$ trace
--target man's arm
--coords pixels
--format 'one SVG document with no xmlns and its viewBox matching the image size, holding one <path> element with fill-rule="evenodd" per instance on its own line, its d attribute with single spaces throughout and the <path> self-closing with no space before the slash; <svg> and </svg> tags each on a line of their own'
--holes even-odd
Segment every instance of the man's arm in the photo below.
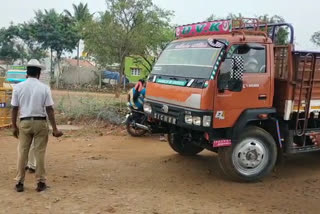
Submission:
<svg viewBox="0 0 320 214">
<path fill-rule="evenodd" d="M 53 136 L 57 137 L 61 137 L 63 134 L 62 132 L 58 130 L 55 119 L 54 110 L 52 106 L 47 106 L 46 109 L 47 114 L 53 130 Z"/>
<path fill-rule="evenodd" d="M 13 106 L 12 111 L 12 121 L 13 133 L 14 137 L 18 138 L 19 134 L 19 130 L 17 124 L 17 120 L 19 108 L 18 106 Z"/>
<path fill-rule="evenodd" d="M 62 132 L 58 130 L 55 119 L 54 111 L 53 107 L 54 103 L 52 97 L 51 91 L 49 87 L 47 87 L 46 90 L 46 94 L 47 94 L 45 102 L 46 111 L 50 122 L 53 130 L 53 136 L 56 137 L 60 137 L 64 134 Z"/>
</svg>

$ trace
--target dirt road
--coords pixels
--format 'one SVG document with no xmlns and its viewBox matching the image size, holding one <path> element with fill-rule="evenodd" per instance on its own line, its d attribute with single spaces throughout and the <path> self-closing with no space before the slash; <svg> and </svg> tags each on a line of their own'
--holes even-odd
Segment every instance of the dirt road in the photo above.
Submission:
<svg viewBox="0 0 320 214">
<path fill-rule="evenodd" d="M 148 214 L 179 213 L 319 213 L 320 205 L 320 154 L 316 153 L 291 157 L 270 176 L 261 182 L 251 184 L 230 182 L 221 175 L 216 156 L 212 153 L 204 152 L 195 157 L 182 157 L 174 153 L 165 142 L 160 142 L 156 137 L 133 138 L 128 136 L 114 136 L 78 137 L 70 133 L 60 140 L 51 138 L 49 144 L 47 152 L 47 163 L 48 183 L 51 189 L 39 194 L 34 189 L 36 185 L 32 174 L 27 174 L 26 189 L 24 193 L 16 193 L 13 188 L 14 184 L 16 153 L 17 140 L 9 136 L 8 131 L 0 131 L 0 174 L 0 213 L 56 213 L 144 213 Z"/>
</svg>

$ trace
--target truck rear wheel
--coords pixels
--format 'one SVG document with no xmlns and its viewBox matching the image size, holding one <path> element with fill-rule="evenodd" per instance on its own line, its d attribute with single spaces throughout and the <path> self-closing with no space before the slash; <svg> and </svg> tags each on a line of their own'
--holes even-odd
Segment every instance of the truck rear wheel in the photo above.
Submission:
<svg viewBox="0 0 320 214">
<path fill-rule="evenodd" d="M 262 129 L 257 127 L 249 127 L 244 130 L 238 141 L 230 147 L 226 147 L 220 148 L 218 152 L 219 162 L 220 165 L 225 174 L 234 180 L 243 181 L 255 181 L 262 178 L 267 175 L 271 172 L 276 162 L 277 156 L 277 147 L 275 142 L 273 138 L 269 133 Z"/>
<path fill-rule="evenodd" d="M 189 141 L 184 139 L 183 136 L 182 136 L 178 134 L 169 134 L 168 137 L 168 141 L 171 148 L 175 151 L 181 155 L 188 156 L 192 156 L 197 154 L 204 150 L 204 148 L 202 148 L 193 144 Z"/>
</svg>

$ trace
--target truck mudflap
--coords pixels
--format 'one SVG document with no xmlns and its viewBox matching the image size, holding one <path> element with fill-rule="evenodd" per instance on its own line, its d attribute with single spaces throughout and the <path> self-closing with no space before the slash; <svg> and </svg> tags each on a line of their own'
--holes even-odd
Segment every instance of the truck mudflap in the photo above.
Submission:
<svg viewBox="0 0 320 214">
<path fill-rule="evenodd" d="M 212 149 L 213 148 L 228 147 L 232 145 L 232 141 L 231 139 L 223 138 L 210 138 L 210 137 L 209 133 L 205 132 L 204 135 L 204 139 L 206 139 L 209 145 L 212 145 Z"/>
<path fill-rule="evenodd" d="M 213 143 L 213 147 L 216 148 L 224 147 L 228 147 L 232 145 L 232 143 L 231 139 L 224 139 L 220 140 L 214 140 Z"/>
</svg>

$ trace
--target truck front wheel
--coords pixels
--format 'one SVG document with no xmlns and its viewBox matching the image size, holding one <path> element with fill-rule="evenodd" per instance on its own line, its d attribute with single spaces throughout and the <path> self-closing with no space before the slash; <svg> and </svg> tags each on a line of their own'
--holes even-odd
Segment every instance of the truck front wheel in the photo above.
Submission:
<svg viewBox="0 0 320 214">
<path fill-rule="evenodd" d="M 187 140 L 183 138 L 184 137 L 178 134 L 169 134 L 168 137 L 168 141 L 171 148 L 178 153 L 185 156 L 190 156 L 195 155 L 199 153 L 205 149 L 193 144 Z"/>
<path fill-rule="evenodd" d="M 218 152 L 219 156 L 219 163 L 221 167 L 225 174 L 234 180 L 243 181 L 255 181 L 262 178 L 267 175 L 271 172 L 276 162 L 277 156 L 277 147 L 275 142 L 273 138 L 269 133 L 262 129 L 258 127 L 248 127 L 239 138 L 239 141 L 235 143 L 230 147 L 226 147 L 220 148 Z"/>
</svg>

